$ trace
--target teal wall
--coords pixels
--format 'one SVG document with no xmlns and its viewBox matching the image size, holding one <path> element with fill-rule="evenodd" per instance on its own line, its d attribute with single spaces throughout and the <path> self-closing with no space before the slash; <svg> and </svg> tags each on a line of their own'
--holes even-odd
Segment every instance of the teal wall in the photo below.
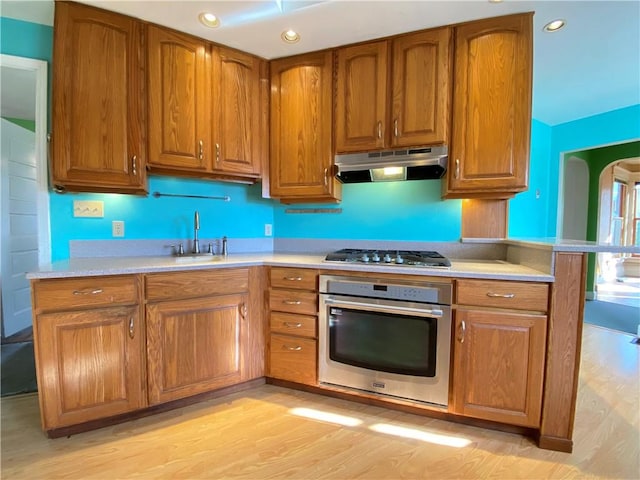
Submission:
<svg viewBox="0 0 640 480">
<path fill-rule="evenodd" d="M 508 237 L 513 238 L 538 238 L 547 236 L 547 215 L 549 199 L 552 195 L 552 190 L 557 187 L 549 184 L 548 167 L 551 149 L 552 127 L 534 119 L 532 122 L 531 137 L 529 183 L 528 191 L 518 194 L 509 201 L 509 224 Z"/>
<path fill-rule="evenodd" d="M 441 200 L 441 180 L 419 180 L 403 182 L 385 182 L 343 185 L 343 197 L 341 203 L 333 208 L 342 208 L 342 214 L 310 214 L 286 213 L 286 208 L 300 208 L 297 206 L 276 205 L 274 214 L 275 236 L 285 238 L 330 238 L 386 240 L 431 241 L 457 241 L 461 236 L 461 200 Z"/>
<path fill-rule="evenodd" d="M 261 198 L 261 185 L 248 186 L 238 184 L 154 176 L 149 177 L 149 196 L 113 194 L 50 194 L 51 223 L 52 227 L 52 260 L 69 258 L 69 240 L 112 239 L 111 221 L 122 219 L 125 223 L 125 239 L 193 239 L 194 210 L 199 210 L 201 227 L 199 235 L 203 240 L 225 236 L 232 238 L 255 238 L 264 236 L 264 223 L 273 224 L 273 214 L 272 201 Z M 104 202 L 104 218 L 73 218 L 73 200 L 100 200 Z M 214 196 L 230 196 L 230 202 L 218 200 L 162 197 L 157 198 L 150 195 L 156 191 L 163 193 Z"/>
<path fill-rule="evenodd" d="M 589 149 L 606 145 L 627 142 L 640 139 L 640 105 L 632 106 L 577 120 L 552 127 L 551 145 L 547 171 L 549 186 L 549 200 L 546 217 L 547 219 L 546 236 L 552 237 L 556 236 L 558 201 L 559 169 L 564 153 Z"/>
</svg>

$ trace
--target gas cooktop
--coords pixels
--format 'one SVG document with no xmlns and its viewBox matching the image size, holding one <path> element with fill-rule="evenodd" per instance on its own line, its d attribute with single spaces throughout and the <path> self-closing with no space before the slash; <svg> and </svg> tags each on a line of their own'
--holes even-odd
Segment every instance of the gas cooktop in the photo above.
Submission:
<svg viewBox="0 0 640 480">
<path fill-rule="evenodd" d="M 325 262 L 361 263 L 378 265 L 424 267 L 450 268 L 451 264 L 449 260 L 437 252 L 433 251 L 386 250 L 364 249 L 342 249 L 331 253 L 325 257 Z"/>
</svg>

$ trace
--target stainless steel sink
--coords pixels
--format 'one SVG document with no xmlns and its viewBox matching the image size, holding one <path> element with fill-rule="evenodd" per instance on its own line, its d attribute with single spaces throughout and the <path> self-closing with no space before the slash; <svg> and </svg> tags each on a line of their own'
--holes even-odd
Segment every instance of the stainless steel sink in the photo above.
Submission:
<svg viewBox="0 0 640 480">
<path fill-rule="evenodd" d="M 191 254 L 177 255 L 172 257 L 176 263 L 204 263 L 220 261 L 224 258 L 218 255 L 214 255 L 209 253 L 200 253 L 198 254 Z"/>
</svg>

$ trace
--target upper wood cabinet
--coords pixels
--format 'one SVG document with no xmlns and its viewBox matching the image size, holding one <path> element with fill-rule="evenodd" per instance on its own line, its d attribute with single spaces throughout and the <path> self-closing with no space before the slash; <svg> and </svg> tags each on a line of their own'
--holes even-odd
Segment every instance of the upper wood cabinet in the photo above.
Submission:
<svg viewBox="0 0 640 480">
<path fill-rule="evenodd" d="M 213 127 L 212 138 L 214 151 L 213 171 L 230 172 L 258 176 L 261 171 L 261 158 L 259 138 L 261 125 L 260 106 L 260 72 L 262 60 L 245 53 L 221 47 L 212 47 L 213 80 Z"/>
<path fill-rule="evenodd" d="M 341 184 L 335 179 L 333 169 L 332 116 L 332 53 L 328 51 L 313 53 L 271 61 L 271 137 L 270 176 L 270 196 L 279 199 L 284 203 L 338 201 L 341 195 Z"/>
<path fill-rule="evenodd" d="M 207 42 L 171 30 L 149 25 L 148 31 L 149 159 L 148 164 L 152 167 L 166 167 L 176 169 L 186 169 L 203 172 L 211 169 L 210 114 L 210 59 Z"/>
<path fill-rule="evenodd" d="M 374 42 L 338 49 L 336 67 L 336 112 L 335 131 L 337 152 L 354 152 L 390 148 L 442 144 L 448 141 L 450 114 L 451 82 L 451 28 L 446 27 L 402 36 L 390 40 Z"/>
<path fill-rule="evenodd" d="M 144 56 L 143 52 L 144 26 L 135 19 L 83 5 L 58 1 L 55 6 L 53 89 L 53 120 L 51 170 L 53 187 L 61 190 L 133 193 L 146 193 L 145 146 Z"/>
<path fill-rule="evenodd" d="M 263 119 L 260 114 L 260 83 L 261 59 L 238 51 L 211 45 L 206 41 L 162 27 L 148 26 L 149 130 L 149 164 L 153 171 L 178 175 L 209 177 L 253 184 L 260 176 L 262 164 L 260 137 Z"/>
<path fill-rule="evenodd" d="M 452 137 L 446 186 L 444 198 L 467 198 L 480 197 L 505 198 L 527 189 L 530 139 L 532 75 L 532 14 L 520 14 L 471 22 L 455 28 L 455 45 Z"/>
</svg>

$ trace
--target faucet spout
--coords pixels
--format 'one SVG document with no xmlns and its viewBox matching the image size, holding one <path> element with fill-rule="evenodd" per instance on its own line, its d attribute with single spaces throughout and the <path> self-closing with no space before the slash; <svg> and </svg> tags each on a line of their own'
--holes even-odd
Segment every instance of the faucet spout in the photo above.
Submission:
<svg viewBox="0 0 640 480">
<path fill-rule="evenodd" d="M 200 222 L 199 213 L 196 209 L 194 217 L 194 236 L 193 253 L 197 253 L 196 254 L 200 253 L 200 249 L 198 237 L 198 232 L 200 228 Z"/>
</svg>

